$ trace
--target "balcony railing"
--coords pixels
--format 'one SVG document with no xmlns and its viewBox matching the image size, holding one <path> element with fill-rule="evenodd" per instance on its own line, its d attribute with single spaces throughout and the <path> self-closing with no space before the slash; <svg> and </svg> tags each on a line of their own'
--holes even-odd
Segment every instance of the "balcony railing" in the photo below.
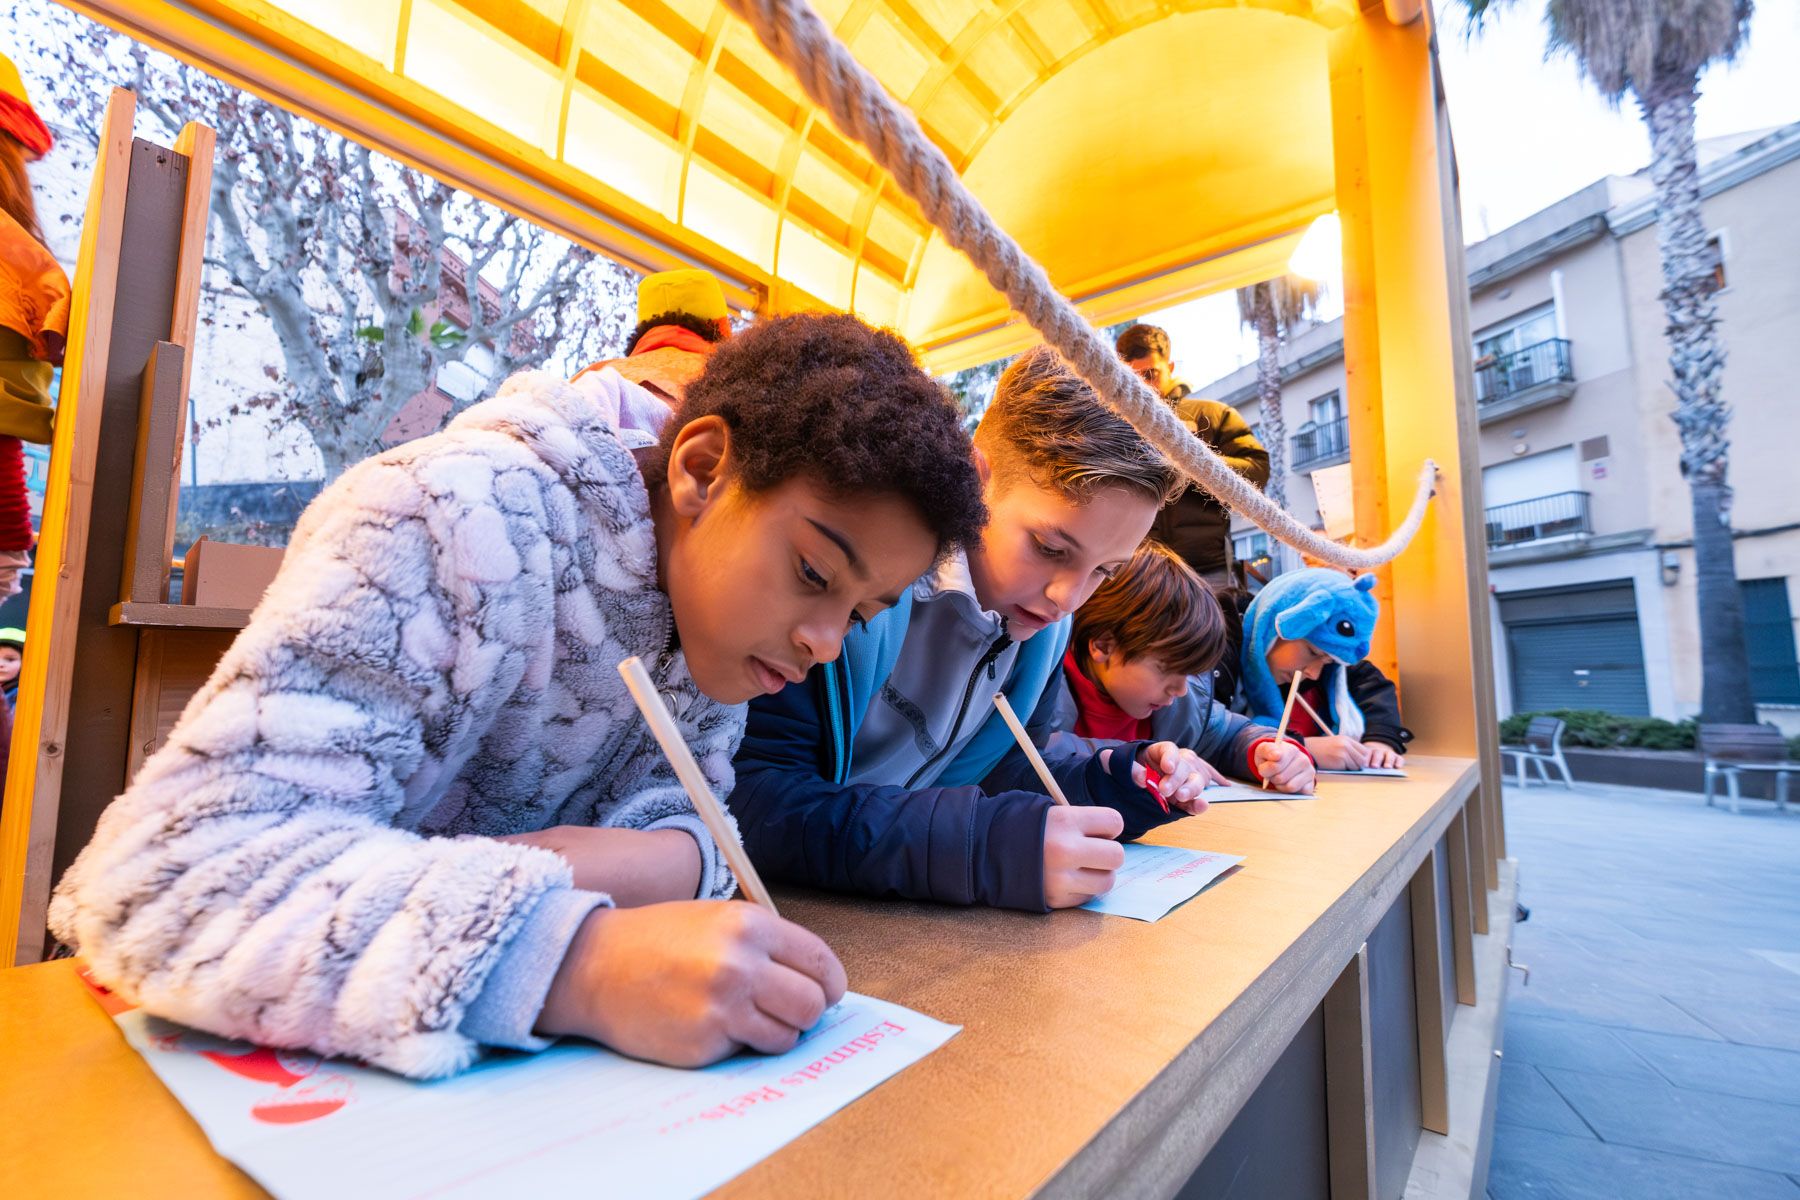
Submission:
<svg viewBox="0 0 1800 1200">
<path fill-rule="evenodd" d="M 1553 338 L 1507 354 L 1491 356 L 1478 361 L 1474 370 L 1478 403 L 1486 404 L 1498 402 L 1537 386 L 1553 382 L 1573 382 L 1570 360 L 1570 344 L 1567 339 Z"/>
<path fill-rule="evenodd" d="M 1348 455 L 1348 417 L 1341 417 L 1323 424 L 1306 423 L 1292 439 L 1293 468 L 1299 470 L 1328 459 L 1344 457 Z"/>
<path fill-rule="evenodd" d="M 1486 534 L 1488 547 L 1498 549 L 1563 536 L 1591 533 L 1589 506 L 1590 494 L 1584 491 L 1569 491 L 1486 509 Z"/>
</svg>

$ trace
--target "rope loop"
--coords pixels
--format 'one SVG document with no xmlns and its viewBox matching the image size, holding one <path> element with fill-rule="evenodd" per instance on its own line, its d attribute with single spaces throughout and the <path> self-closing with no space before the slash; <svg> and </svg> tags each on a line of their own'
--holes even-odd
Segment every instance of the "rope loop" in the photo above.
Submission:
<svg viewBox="0 0 1800 1200">
<path fill-rule="evenodd" d="M 806 0 L 722 0 L 730 10 L 749 24 L 765 48 L 791 71 L 809 98 L 830 116 L 841 132 L 861 143 L 952 245 L 965 254 L 1003 296 L 1096 392 L 1103 401 L 1205 491 L 1282 542 L 1318 560 L 1346 569 L 1370 570 L 1397 558 L 1417 532 L 1436 487 L 1437 466 L 1425 460 L 1414 499 L 1403 522 L 1379 545 L 1367 548 L 1346 547 L 1301 524 L 1238 474 L 1202 440 L 1191 435 L 1169 406 L 1123 364 L 1107 341 L 1054 286 L 1043 269 L 1006 233 L 968 190 L 939 148 L 925 135 L 913 113 L 889 95 L 828 28 Z"/>
</svg>

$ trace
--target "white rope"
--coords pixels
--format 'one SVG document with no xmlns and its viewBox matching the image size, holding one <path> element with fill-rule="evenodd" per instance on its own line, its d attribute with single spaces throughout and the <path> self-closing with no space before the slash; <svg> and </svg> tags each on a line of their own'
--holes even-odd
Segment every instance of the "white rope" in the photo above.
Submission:
<svg viewBox="0 0 1800 1200">
<path fill-rule="evenodd" d="M 790 69 L 808 96 L 829 114 L 840 130 L 861 143 L 955 248 L 962 251 L 1025 319 L 1096 391 L 1103 401 L 1206 491 L 1283 542 L 1319 560 L 1345 568 L 1369 569 L 1393 560 L 1416 534 L 1434 490 L 1437 468 L 1429 459 L 1423 464 L 1414 501 L 1401 525 L 1380 545 L 1361 550 L 1338 544 L 1303 526 L 1245 480 L 1199 438 L 1193 436 L 1168 406 L 1119 360 L 1113 348 L 1053 285 L 1041 266 L 1029 257 L 968 191 L 942 152 L 927 138 L 911 111 L 894 100 L 843 46 L 805 0 L 723 0 L 727 7 L 748 22 L 768 52 Z"/>
</svg>

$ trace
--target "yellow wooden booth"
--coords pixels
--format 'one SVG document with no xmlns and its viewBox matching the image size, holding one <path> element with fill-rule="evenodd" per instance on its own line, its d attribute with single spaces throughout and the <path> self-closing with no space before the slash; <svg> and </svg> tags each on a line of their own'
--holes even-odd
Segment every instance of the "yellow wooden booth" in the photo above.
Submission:
<svg viewBox="0 0 1800 1200">
<path fill-rule="evenodd" d="M 1359 538 L 1378 543 L 1409 506 L 1421 462 L 1439 463 L 1438 495 L 1411 547 L 1382 572 L 1383 628 L 1374 657 L 1398 675 L 1416 756 L 1406 783 L 1325 785 L 1316 804 L 1237 805 L 1167 828 L 1167 841 L 1248 855 L 1245 872 L 1155 927 L 1066 913 L 1050 920 L 793 894 L 782 909 L 829 937 L 858 987 L 966 1026 L 956 1042 L 727 1186 L 732 1194 L 1129 1195 L 1484 1195 L 1512 893 L 1500 807 L 1464 280 L 1454 164 L 1429 11 L 1409 0 L 821 0 L 814 7 L 891 94 L 908 106 L 975 195 L 1094 322 L 1109 322 L 1278 274 L 1315 218 L 1335 211 L 1342 225 L 1348 411 Z M 984 362 L 1032 344 L 1035 334 L 861 148 L 813 105 L 745 25 L 714 0 L 68 0 L 70 6 L 643 271 L 701 263 L 745 309 L 844 308 L 900 331 L 940 371 Z M 41 826 L 70 801 L 29 778 L 8 788 L 0 920 L 19 961 L 34 960 L 50 878 Z M 107 1087 L 160 1107 L 158 1161 L 175 1187 L 255 1191 L 211 1152 L 121 1046 L 101 1070 Z M 1 971 L 0 1045 L 59 1010 L 65 976 Z M 143 1195 L 134 1140 L 56 1175 L 73 1190 L 110 1179 Z M 60 752 L 54 700 L 14 741 L 14 763 Z M 167 351 L 161 386 L 185 396 L 180 353 Z M 68 1032 L 97 1056 L 110 1028 Z M 32 1066 L 47 1081 L 59 1070 L 54 1041 Z M 96 1093 L 81 1110 L 99 1119 L 111 1102 Z"/>
</svg>

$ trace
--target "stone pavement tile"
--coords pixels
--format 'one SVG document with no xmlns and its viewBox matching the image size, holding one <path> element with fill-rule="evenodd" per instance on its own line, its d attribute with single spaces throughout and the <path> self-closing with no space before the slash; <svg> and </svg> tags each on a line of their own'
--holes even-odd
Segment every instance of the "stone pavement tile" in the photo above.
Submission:
<svg viewBox="0 0 1800 1200">
<path fill-rule="evenodd" d="M 1513 1127 L 1496 1130 L 1487 1191 L 1494 1200 L 1764 1200 L 1797 1200 L 1793 1182 L 1781 1174 L 1709 1162 L 1538 1130 Z"/>
<path fill-rule="evenodd" d="M 1538 982 L 1534 972 L 1534 982 L 1526 988 L 1514 983 L 1508 994 L 1508 1009 L 1525 1015 L 1569 1019 L 1603 1025 L 1685 1035 L 1700 1038 L 1721 1038 L 1727 1036 L 1648 988 L 1610 982 L 1574 981 L 1553 989 Z M 1530 960 L 1515 954 L 1515 960 L 1530 965 Z"/>
<path fill-rule="evenodd" d="M 1670 1002 L 1686 1014 L 1704 1023 L 1707 1028 L 1731 1042 L 1800 1052 L 1800 1009 L 1769 1007 L 1753 995 L 1742 997 L 1736 1005 L 1724 1003 L 1703 1003 L 1691 997 L 1678 997 Z M 1662 1032 L 1683 1032 L 1665 1028 Z M 1639 1024 L 1637 1028 L 1651 1028 Z"/>
<path fill-rule="evenodd" d="M 1619 1031 L 1617 1039 L 1633 1050 L 1676 1087 L 1800 1105 L 1800 1053 L 1756 1046 L 1747 1046 L 1637 1031 Z M 1511 1060 L 1511 1028 L 1509 1022 L 1506 1058 Z M 1577 1070 L 1587 1069 L 1573 1063 L 1553 1064 Z"/>
<path fill-rule="evenodd" d="M 1594 1134 L 1533 1065 L 1505 1060 L 1502 1065 L 1496 1113 L 1496 1125 L 1510 1125 L 1592 1138 Z"/>
<path fill-rule="evenodd" d="M 1615 1078 L 1540 1067 L 1544 1076 L 1604 1142 L 1777 1172 L 1800 1171 L 1800 1106 L 1680 1089 L 1668 1084 L 1642 1080 L 1625 1082 Z"/>
<path fill-rule="evenodd" d="M 1506 1018 L 1503 1047 L 1504 1062 L 1553 1067 L 1621 1077 L 1656 1078 L 1657 1074 L 1648 1063 L 1631 1049 L 1618 1030 L 1591 1023 L 1532 1015 L 1509 1006 Z"/>
</svg>

